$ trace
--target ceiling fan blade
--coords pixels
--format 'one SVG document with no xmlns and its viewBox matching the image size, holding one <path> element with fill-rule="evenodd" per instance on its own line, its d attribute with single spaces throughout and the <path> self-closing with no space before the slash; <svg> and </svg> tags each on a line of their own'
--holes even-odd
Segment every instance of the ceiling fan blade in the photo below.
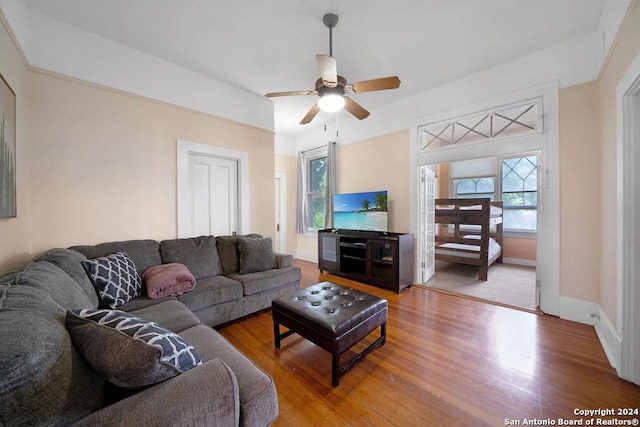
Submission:
<svg viewBox="0 0 640 427">
<path fill-rule="evenodd" d="M 296 91 L 278 92 L 274 92 L 265 94 L 265 97 L 275 97 L 288 96 L 309 95 L 317 95 L 317 91 L 313 90 L 310 91 L 306 90 L 304 91 Z"/>
<path fill-rule="evenodd" d="M 400 85 L 400 79 L 396 76 L 391 76 L 389 77 L 381 78 L 358 82 L 352 84 L 353 87 L 352 90 L 355 93 L 359 93 L 375 91 L 393 89 L 397 89 Z"/>
<path fill-rule="evenodd" d="M 357 103 L 350 98 L 344 95 L 345 103 L 345 109 L 353 115 L 360 120 L 367 118 L 370 114 L 369 112 Z"/>
<path fill-rule="evenodd" d="M 300 124 L 304 125 L 310 123 L 320 110 L 320 109 L 316 103 L 312 107 L 301 121 Z"/>
<path fill-rule="evenodd" d="M 316 57 L 322 80 L 324 86 L 331 88 L 335 88 L 337 85 L 337 69 L 336 60 L 333 56 L 318 54 Z"/>
</svg>

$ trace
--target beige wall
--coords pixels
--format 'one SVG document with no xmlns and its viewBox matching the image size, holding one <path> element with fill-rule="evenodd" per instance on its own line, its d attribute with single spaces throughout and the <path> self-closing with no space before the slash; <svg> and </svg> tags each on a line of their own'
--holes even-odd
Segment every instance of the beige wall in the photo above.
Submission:
<svg viewBox="0 0 640 427">
<path fill-rule="evenodd" d="M 176 196 L 176 140 L 179 139 L 249 152 L 251 229 L 243 231 L 272 235 L 274 219 L 274 186 L 263 184 L 274 180 L 274 162 L 262 160 L 273 158 L 273 134 L 203 114 L 45 74 L 32 72 L 29 79 L 30 93 L 32 192 L 32 251 L 40 251 L 55 245 L 66 246 L 83 243 L 96 243 L 110 240 L 144 238 L 161 239 L 177 237 Z"/>
<path fill-rule="evenodd" d="M 599 258 L 600 258 L 598 303 L 614 326 L 617 321 L 617 278 L 616 265 L 618 256 L 616 234 L 617 224 L 615 216 L 611 214 L 616 205 L 616 172 L 617 168 L 616 155 L 617 136 L 616 125 L 616 87 L 633 60 L 640 52 L 640 2 L 633 2 L 620 31 L 619 37 L 614 44 L 611 54 L 601 72 L 598 83 L 600 105 L 599 162 L 600 177 L 599 184 L 600 209 L 599 214 L 599 232 L 601 236 Z"/>
<path fill-rule="evenodd" d="M 273 133 L 226 120 L 57 76 L 28 70 L 16 48 L 3 29 L 0 33 L 0 70 L 18 95 L 18 219 L 0 220 L 0 272 L 38 252 L 54 247 L 64 247 L 76 244 L 91 244 L 111 240 L 145 238 L 161 239 L 177 237 L 176 170 L 176 140 L 180 139 L 247 152 L 249 160 L 250 229 L 243 231 L 260 233 L 273 238 L 274 210 L 274 185 L 274 168 L 274 138 Z"/>
<path fill-rule="evenodd" d="M 593 82 L 562 90 L 559 95 L 560 137 L 560 273 L 560 295 L 597 302 L 598 276 L 598 249 L 600 240 L 598 223 L 599 217 L 599 179 L 600 173 L 598 140 L 599 128 L 599 106 L 597 84 Z"/>
<path fill-rule="evenodd" d="M 26 68 L 21 56 L 2 22 L 0 26 L 0 73 L 10 86 L 16 96 L 16 151 L 15 155 L 16 163 L 17 195 L 17 218 L 0 219 L 0 273 L 16 263 L 24 261 L 29 258 L 30 249 L 29 240 L 31 234 L 30 227 L 30 217 L 31 209 L 30 204 L 29 159 L 27 100 L 27 75 Z"/>
<path fill-rule="evenodd" d="M 339 147 L 338 152 L 338 184 L 337 193 L 344 193 L 364 191 L 388 190 L 389 222 L 389 230 L 395 232 L 410 232 L 409 197 L 409 131 L 406 130 Z M 299 257 L 312 261 L 317 261 L 317 251 L 318 245 L 316 236 L 297 235 L 296 248 Z M 288 227 L 295 229 L 295 221 Z"/>
<path fill-rule="evenodd" d="M 406 130 L 348 145 L 340 148 L 338 160 L 338 193 L 347 193 L 363 191 L 388 190 L 389 223 L 389 231 L 398 232 L 410 232 L 409 191 L 409 131 Z"/>
</svg>

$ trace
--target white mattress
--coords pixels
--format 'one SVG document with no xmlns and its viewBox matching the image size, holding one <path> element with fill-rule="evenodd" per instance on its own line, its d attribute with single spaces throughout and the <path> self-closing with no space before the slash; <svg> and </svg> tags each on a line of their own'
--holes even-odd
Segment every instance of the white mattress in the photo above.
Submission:
<svg viewBox="0 0 640 427">
<path fill-rule="evenodd" d="M 446 244 L 439 245 L 435 250 L 436 254 L 456 256 L 473 259 L 479 259 L 480 255 L 480 246 L 476 244 L 444 243 Z M 493 259 L 499 255 L 501 251 L 501 247 L 493 238 L 489 238 L 488 259 Z M 463 238 L 479 240 L 481 236 L 468 235 Z"/>
</svg>

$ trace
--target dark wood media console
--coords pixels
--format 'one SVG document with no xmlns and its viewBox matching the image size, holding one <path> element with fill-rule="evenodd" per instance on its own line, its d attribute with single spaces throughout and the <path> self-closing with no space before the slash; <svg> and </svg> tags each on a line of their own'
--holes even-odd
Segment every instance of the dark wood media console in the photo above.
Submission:
<svg viewBox="0 0 640 427">
<path fill-rule="evenodd" d="M 367 231 L 337 230 L 327 229 L 318 231 L 318 264 L 320 272 L 324 271 L 383 288 L 392 290 L 398 293 L 404 288 L 412 285 L 414 270 L 414 242 L 412 234 L 387 232 Z"/>
</svg>

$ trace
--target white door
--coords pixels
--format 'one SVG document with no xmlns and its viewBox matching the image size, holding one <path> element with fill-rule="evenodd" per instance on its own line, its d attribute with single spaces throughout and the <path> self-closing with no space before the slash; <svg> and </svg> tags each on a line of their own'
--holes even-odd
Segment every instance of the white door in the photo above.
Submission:
<svg viewBox="0 0 640 427">
<path fill-rule="evenodd" d="M 237 232 L 239 223 L 238 212 L 238 162 L 232 159 L 228 159 L 212 156 L 189 153 L 189 232 L 190 236 L 211 235 L 230 235 Z"/>
<path fill-rule="evenodd" d="M 421 267 L 420 277 L 422 278 L 421 283 L 426 283 L 435 273 L 435 208 L 436 186 L 436 175 L 428 166 L 421 166 L 420 175 L 420 192 L 421 238 L 419 243 L 422 247 L 423 258 L 420 263 Z"/>
</svg>

